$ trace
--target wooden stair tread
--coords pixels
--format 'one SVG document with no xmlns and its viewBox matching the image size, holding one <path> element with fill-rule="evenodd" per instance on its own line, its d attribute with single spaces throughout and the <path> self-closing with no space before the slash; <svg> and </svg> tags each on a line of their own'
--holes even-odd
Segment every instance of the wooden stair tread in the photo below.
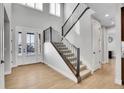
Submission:
<svg viewBox="0 0 124 93">
<path fill-rule="evenodd" d="M 86 65 L 81 64 L 80 67 L 80 71 L 82 71 L 86 69 Z"/>
<path fill-rule="evenodd" d="M 91 71 L 87 69 L 80 72 L 81 79 L 85 79 L 87 77 L 91 75 Z"/>
<path fill-rule="evenodd" d="M 68 47 L 62 42 L 54 42 L 55 46 L 57 47 L 60 52 L 61 53 L 63 53 L 61 54 L 67 58 L 65 59 L 68 59 L 72 65 L 76 68 L 77 66 L 77 61 L 76 63 L 77 58 L 76 58 L 74 53 L 72 53 L 72 51 L 68 49 Z M 91 75 L 91 71 L 87 69 L 86 65 L 82 64 L 81 60 L 80 63 L 80 76 L 82 81 L 84 79 Z"/>
<path fill-rule="evenodd" d="M 71 52 L 71 50 L 67 50 L 64 49 L 59 51 L 63 52 Z"/>
<path fill-rule="evenodd" d="M 53 42 L 56 44 L 64 44 L 61 42 Z"/>
<path fill-rule="evenodd" d="M 57 44 L 55 45 L 59 48 L 63 47 L 66 48 L 66 45 L 57 45 Z"/>
<path fill-rule="evenodd" d="M 67 50 L 69 49 L 65 47 L 61 47 L 58 49 L 63 50 Z"/>
<path fill-rule="evenodd" d="M 72 62 L 71 64 L 74 65 L 76 65 L 76 62 Z"/>
<path fill-rule="evenodd" d="M 71 61 L 72 60 L 73 61 L 77 59 L 76 57 L 68 57 L 70 58 L 66 58 Z"/>
<path fill-rule="evenodd" d="M 64 55 L 66 56 L 71 55 L 75 55 L 72 53 L 66 53 Z"/>
</svg>

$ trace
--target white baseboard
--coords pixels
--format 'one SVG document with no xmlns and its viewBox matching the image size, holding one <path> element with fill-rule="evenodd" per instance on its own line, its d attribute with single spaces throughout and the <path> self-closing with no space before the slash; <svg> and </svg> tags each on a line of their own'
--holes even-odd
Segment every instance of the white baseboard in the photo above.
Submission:
<svg viewBox="0 0 124 93">
<path fill-rule="evenodd" d="M 12 68 L 17 67 L 16 63 L 15 65 L 12 65 Z"/>
<path fill-rule="evenodd" d="M 122 80 L 115 79 L 115 83 L 121 85 L 122 85 Z"/>
<path fill-rule="evenodd" d="M 65 72 L 49 64 L 48 65 L 45 61 L 45 64 L 52 68 L 61 74 L 68 78 L 77 83 L 78 81 L 76 77 L 74 79 L 74 75 L 73 77 L 70 73 L 65 73 Z"/>
<path fill-rule="evenodd" d="M 11 71 L 7 71 L 6 73 L 5 71 L 5 75 L 7 75 L 11 74 Z"/>
</svg>

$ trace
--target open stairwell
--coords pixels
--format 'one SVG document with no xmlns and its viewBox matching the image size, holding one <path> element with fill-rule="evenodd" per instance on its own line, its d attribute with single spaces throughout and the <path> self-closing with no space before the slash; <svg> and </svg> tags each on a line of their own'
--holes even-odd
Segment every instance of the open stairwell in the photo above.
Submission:
<svg viewBox="0 0 124 93">
<path fill-rule="evenodd" d="M 49 43 L 53 46 L 56 51 L 56 53 L 60 56 L 58 56 L 60 59 L 62 63 L 62 64 L 68 69 L 65 71 L 70 72 L 70 75 L 64 73 L 67 73 L 63 71 L 59 71 L 65 74 L 66 76 L 70 78 L 69 76 L 71 75 L 73 78 L 74 81 L 76 77 L 76 82 L 78 82 L 78 83 L 82 80 L 90 76 L 91 75 L 91 71 L 87 68 L 87 66 L 82 63 L 84 62 L 81 62 L 80 57 L 80 48 L 78 48 L 66 39 L 66 37 L 65 37 L 71 30 L 78 21 L 89 8 L 90 7 L 88 7 L 84 4 L 80 4 L 78 3 L 77 5 L 70 16 L 66 21 L 62 27 L 62 34 L 58 33 L 60 32 L 55 30 L 51 27 L 50 27 L 45 30 L 44 31 L 44 43 Z M 50 63 L 49 59 L 55 60 L 54 61 L 58 62 L 59 66 L 60 65 L 59 61 L 54 59 L 53 58 L 54 54 L 53 56 L 51 55 L 50 58 L 48 58 L 49 64 L 51 64 L 55 66 L 55 64 L 57 68 L 58 67 L 57 63 Z M 60 66 L 61 67 L 56 69 L 58 69 L 65 70 Z M 55 53 L 50 52 L 53 54 Z M 50 54 L 46 53 L 49 55 L 50 55 Z M 48 45 L 47 47 L 49 47 Z M 47 49 L 46 50 L 47 52 Z"/>
<path fill-rule="evenodd" d="M 74 68 L 76 68 L 76 64 L 77 64 L 75 60 L 78 58 L 75 57 L 75 53 L 74 55 L 71 50 L 68 49 L 64 43 L 60 42 L 53 42 L 58 51 L 60 52 L 62 56 L 63 56 L 72 64 Z M 82 64 L 81 60 L 80 63 L 80 76 L 81 80 L 82 80 L 90 76 L 91 75 L 91 71 L 87 69 L 86 65 Z"/>
</svg>

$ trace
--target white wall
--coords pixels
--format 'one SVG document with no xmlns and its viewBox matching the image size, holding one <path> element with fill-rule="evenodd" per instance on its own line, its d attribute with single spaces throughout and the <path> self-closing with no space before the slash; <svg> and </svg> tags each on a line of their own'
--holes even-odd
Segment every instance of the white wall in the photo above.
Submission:
<svg viewBox="0 0 124 93">
<path fill-rule="evenodd" d="M 105 29 L 107 30 L 107 39 L 108 47 L 108 51 L 113 51 L 113 56 L 115 56 L 115 31 L 116 31 L 115 27 L 113 27 Z M 113 37 L 113 41 L 110 43 L 109 44 L 108 39 L 109 37 Z"/>
<path fill-rule="evenodd" d="M 106 63 L 108 63 L 108 38 L 107 35 L 108 37 L 107 33 L 108 33 L 105 27 L 102 27 L 102 31 L 103 39 L 103 64 Z"/>
<path fill-rule="evenodd" d="M 10 56 L 11 58 L 10 54 L 11 56 L 10 47 L 11 49 L 10 44 L 10 23 L 9 22 L 5 22 L 4 25 L 4 57 L 5 63 L 4 68 L 5 66 L 4 70 L 5 68 L 5 74 L 10 74 L 11 72 L 11 61 Z"/>
<path fill-rule="evenodd" d="M 15 33 L 15 27 L 18 26 L 28 27 L 41 29 L 41 31 L 42 31 L 49 27 L 50 26 L 51 26 L 55 29 L 59 31 L 60 31 L 61 27 L 63 24 L 63 12 L 61 12 L 61 17 L 59 17 L 49 14 L 49 5 L 48 3 L 44 3 L 44 8 L 43 6 L 44 11 L 42 11 L 31 8 L 30 7 L 19 4 L 12 4 L 12 22 L 13 36 L 13 40 L 15 39 L 14 35 L 15 37 L 14 31 Z M 15 53 L 14 48 L 15 50 L 15 44 L 13 41 L 13 59 L 15 64 Z M 61 5 L 61 10 L 63 10 L 63 5 Z"/>
<path fill-rule="evenodd" d="M 83 16 L 73 29 L 68 33 L 66 37 L 69 41 L 75 45 L 80 48 L 80 53 L 82 62 L 87 65 L 91 70 L 92 68 L 92 53 L 93 55 L 92 50 L 92 37 L 91 22 L 91 15 L 95 12 L 91 10 L 88 10 Z M 72 10 L 73 9 L 69 7 L 74 7 L 74 4 L 65 4 L 64 8 L 65 10 L 66 11 L 72 11 Z M 66 13 L 65 16 L 65 18 L 68 14 L 69 15 L 71 14 L 67 12 L 64 13 Z M 68 9 L 72 9 L 70 10 Z M 67 19 L 66 17 L 65 19 Z"/>
<path fill-rule="evenodd" d="M 62 17 L 55 16 L 49 13 L 49 7 L 48 5 L 50 4 L 45 3 L 44 6 L 44 11 L 42 11 L 35 9 L 32 8 L 24 5 L 18 4 L 12 4 L 12 12 L 13 22 L 13 26 L 26 26 L 30 27 L 39 28 L 42 30 L 43 30 L 48 27 L 51 26 L 55 29 L 58 30 L 62 29 L 61 28 L 62 23 L 63 25 L 63 15 L 61 11 L 61 16 Z M 61 4 L 61 10 L 63 9 L 62 6 L 63 7 Z"/>
<path fill-rule="evenodd" d="M 44 46 L 44 60 L 45 64 L 46 64 L 52 68 L 65 76 L 70 79 L 74 81 L 75 82 L 77 82 L 77 78 L 75 76 L 66 64 L 62 58 L 56 50 L 51 43 L 47 42 L 49 43 L 45 43 Z"/>
<path fill-rule="evenodd" d="M 92 49 L 93 58 L 92 61 L 93 59 L 92 65 L 93 71 L 97 70 L 97 69 L 101 68 L 102 58 L 102 31 L 100 22 L 96 19 L 94 18 L 92 18 L 92 28 L 91 26 L 92 30 L 92 37 L 91 35 L 92 39 L 92 47 L 93 51 Z"/>
<path fill-rule="evenodd" d="M 11 11 L 12 13 L 11 8 L 11 4 L 9 3 L 4 3 L 4 6 L 6 10 L 9 20 L 11 21 L 11 16 L 12 18 Z"/>
<path fill-rule="evenodd" d="M 2 60 L 4 60 L 4 36 L 3 35 L 4 31 L 3 27 L 4 29 L 4 8 L 2 3 L 0 3 L 0 61 Z M 4 81 L 5 83 L 4 76 L 4 63 L 2 64 L 1 65 L 1 61 L 0 63 L 0 89 L 5 88 L 5 86 Z"/>
<path fill-rule="evenodd" d="M 65 3 L 64 6 L 64 21 L 66 21 L 69 17 L 74 9 L 76 7 L 77 3 Z"/>
<path fill-rule="evenodd" d="M 115 30 L 116 28 L 115 35 L 116 40 L 115 43 L 116 41 L 115 45 L 117 45 L 115 47 L 115 52 L 116 50 L 115 54 L 116 52 L 116 58 L 115 71 L 115 83 L 120 84 L 121 84 L 121 13 L 120 4 L 116 4 L 115 9 L 115 24 L 116 22 Z"/>
<path fill-rule="evenodd" d="M 5 32 L 5 39 L 6 37 L 5 42 L 5 46 L 6 44 L 5 49 L 7 49 L 5 52 L 6 55 L 9 55 L 7 56 L 5 56 L 5 58 L 7 62 L 5 64 L 5 74 L 10 74 L 11 72 L 11 67 L 12 63 L 11 65 L 12 61 L 12 53 L 11 55 L 12 47 L 11 39 L 12 41 L 11 36 L 11 4 L 9 3 L 4 3 L 4 7 L 7 15 L 7 18 L 5 18 L 8 22 L 5 23 L 5 30 L 7 30 L 3 32 Z"/>
</svg>

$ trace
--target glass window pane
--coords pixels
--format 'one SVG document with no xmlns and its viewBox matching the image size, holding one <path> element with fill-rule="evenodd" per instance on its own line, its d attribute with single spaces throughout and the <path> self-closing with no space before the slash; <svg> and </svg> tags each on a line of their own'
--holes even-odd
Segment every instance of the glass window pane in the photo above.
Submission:
<svg viewBox="0 0 124 93">
<path fill-rule="evenodd" d="M 41 54 L 41 34 L 38 34 L 38 54 Z"/>
<path fill-rule="evenodd" d="M 22 45 L 20 43 L 18 46 L 18 54 L 21 55 L 22 55 Z"/>
<path fill-rule="evenodd" d="M 33 54 L 34 54 L 35 50 L 35 34 L 33 33 L 27 33 L 26 37 L 27 35 L 26 39 L 27 37 L 27 54 L 30 54 L 28 55 Z"/>
<path fill-rule="evenodd" d="M 51 3 L 50 6 L 50 13 L 55 15 L 55 3 Z"/>
<path fill-rule="evenodd" d="M 22 33 L 20 31 L 18 34 L 18 43 L 19 45 L 22 41 L 22 36 L 21 38 Z"/>
<path fill-rule="evenodd" d="M 20 4 L 26 5 L 26 3 L 22 3 Z"/>
<path fill-rule="evenodd" d="M 22 55 L 22 33 L 20 32 L 18 32 L 18 55 Z"/>
<path fill-rule="evenodd" d="M 31 44 L 27 44 L 27 54 L 31 54 L 35 52 L 34 43 L 29 43 Z"/>
<path fill-rule="evenodd" d="M 34 3 L 27 3 L 27 5 L 34 8 Z"/>
<path fill-rule="evenodd" d="M 30 43 L 30 34 L 27 34 L 27 43 Z"/>
<path fill-rule="evenodd" d="M 31 34 L 31 43 L 34 43 L 35 42 L 34 35 L 35 34 Z"/>
<path fill-rule="evenodd" d="M 58 3 L 56 3 L 56 15 L 59 16 L 60 16 L 60 4 Z"/>
<path fill-rule="evenodd" d="M 43 4 L 41 3 L 36 3 L 36 8 L 40 10 L 43 10 Z"/>
</svg>

